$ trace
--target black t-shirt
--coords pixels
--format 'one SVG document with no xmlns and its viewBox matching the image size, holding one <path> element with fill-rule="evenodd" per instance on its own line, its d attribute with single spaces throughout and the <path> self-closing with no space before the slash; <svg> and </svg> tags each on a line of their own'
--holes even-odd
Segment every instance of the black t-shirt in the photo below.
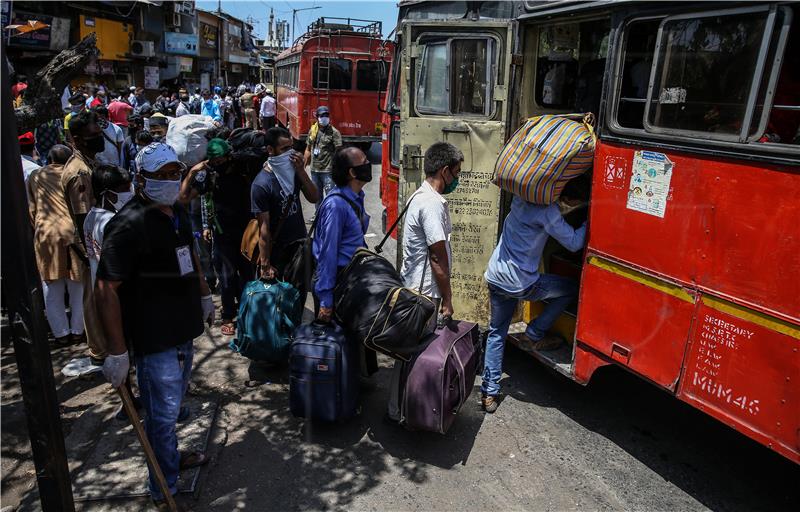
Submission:
<svg viewBox="0 0 800 512">
<path fill-rule="evenodd" d="M 282 189 L 276 176 L 271 172 L 263 170 L 256 177 L 251 188 L 251 208 L 253 214 L 268 212 L 270 219 L 270 233 L 273 237 L 283 212 L 287 210 L 288 212 L 276 239 L 272 239 L 273 252 L 270 257 L 270 261 L 281 261 L 283 255 L 280 251 L 285 248 L 292 242 L 306 237 L 307 231 L 299 197 L 300 187 L 296 182 L 293 194 L 286 194 Z M 292 201 L 291 206 L 287 206 L 287 201 Z"/>
<path fill-rule="evenodd" d="M 107 223 L 97 275 L 98 279 L 123 282 L 119 289 L 124 331 L 136 354 L 141 355 L 160 352 L 193 339 L 203 333 L 199 278 L 192 257 L 195 250 L 190 220 L 185 210 L 178 205 L 174 207 L 174 217 L 170 218 L 151 203 L 136 195 Z M 179 262 L 179 249 L 183 258 L 183 267 Z M 188 256 L 191 265 L 185 264 Z"/>
<path fill-rule="evenodd" d="M 217 170 L 216 184 L 213 194 L 214 206 L 219 224 L 222 229 L 221 236 L 240 241 L 248 222 L 252 217 L 250 206 L 251 180 L 247 175 L 246 171 L 238 167 Z"/>
</svg>

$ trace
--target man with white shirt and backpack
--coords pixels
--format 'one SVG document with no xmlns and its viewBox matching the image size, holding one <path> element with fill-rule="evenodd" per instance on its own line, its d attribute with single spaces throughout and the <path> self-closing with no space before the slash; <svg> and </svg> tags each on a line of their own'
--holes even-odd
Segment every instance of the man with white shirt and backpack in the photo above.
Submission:
<svg viewBox="0 0 800 512">
<path fill-rule="evenodd" d="M 439 317 L 448 320 L 453 317 L 452 292 L 450 282 L 451 260 L 450 235 L 452 230 L 448 204 L 445 196 L 456 189 L 464 156 L 459 149 L 447 142 L 437 142 L 430 146 L 424 156 L 424 170 L 427 178 L 407 202 L 403 227 L 403 263 L 400 272 L 406 287 L 415 289 L 423 294 L 440 300 Z M 400 381 L 404 365 L 401 361 L 396 361 L 393 371 L 387 415 L 388 421 L 395 423 L 400 421 Z"/>
</svg>

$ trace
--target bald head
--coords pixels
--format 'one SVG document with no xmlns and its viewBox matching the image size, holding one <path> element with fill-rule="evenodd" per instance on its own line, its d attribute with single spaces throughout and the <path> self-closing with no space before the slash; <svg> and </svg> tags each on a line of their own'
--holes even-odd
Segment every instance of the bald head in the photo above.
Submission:
<svg viewBox="0 0 800 512">
<path fill-rule="evenodd" d="M 349 171 L 353 168 L 368 162 L 367 158 L 363 151 L 355 147 L 343 147 L 336 152 L 333 158 L 331 177 L 337 186 L 345 186 L 352 178 Z"/>
<path fill-rule="evenodd" d="M 65 164 L 72 155 L 72 151 L 69 147 L 59 144 L 55 144 L 50 150 L 48 154 L 48 162 L 52 164 L 56 164 L 61 165 Z"/>
</svg>

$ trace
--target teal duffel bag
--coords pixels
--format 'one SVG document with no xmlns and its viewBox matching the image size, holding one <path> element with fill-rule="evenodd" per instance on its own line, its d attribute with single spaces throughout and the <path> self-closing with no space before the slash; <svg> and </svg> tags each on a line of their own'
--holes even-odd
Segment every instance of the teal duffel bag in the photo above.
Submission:
<svg viewBox="0 0 800 512">
<path fill-rule="evenodd" d="M 246 285 L 241 297 L 238 315 L 236 335 L 229 345 L 231 349 L 252 360 L 281 363 L 287 361 L 293 332 L 302 319 L 303 305 L 300 299 L 300 292 L 290 284 L 275 280 L 253 280 Z"/>
</svg>

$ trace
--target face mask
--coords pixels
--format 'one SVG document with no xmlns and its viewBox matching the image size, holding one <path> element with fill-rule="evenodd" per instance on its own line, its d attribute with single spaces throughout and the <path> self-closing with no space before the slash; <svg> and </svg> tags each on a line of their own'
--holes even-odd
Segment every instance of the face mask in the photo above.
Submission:
<svg viewBox="0 0 800 512">
<path fill-rule="evenodd" d="M 454 191 L 457 187 L 459 182 L 459 178 L 455 178 L 452 182 L 446 185 L 443 191 L 443 194 L 449 194 Z"/>
<path fill-rule="evenodd" d="M 163 136 L 159 134 L 158 135 L 154 134 L 151 134 L 154 142 L 161 142 L 163 138 Z"/>
<path fill-rule="evenodd" d="M 157 180 L 145 178 L 145 182 L 144 193 L 155 203 L 165 206 L 172 206 L 176 201 L 180 192 L 181 180 Z"/>
<path fill-rule="evenodd" d="M 96 153 L 102 153 L 105 149 L 105 140 L 102 134 L 94 137 L 85 139 L 83 141 L 86 148 L 90 151 Z"/>
<path fill-rule="evenodd" d="M 117 199 L 116 201 L 111 203 L 114 207 L 117 212 L 121 210 L 124 205 L 131 200 L 134 195 L 134 187 L 132 183 L 131 184 L 129 191 L 123 192 L 115 192 Z"/>
<path fill-rule="evenodd" d="M 372 169 L 371 163 L 368 162 L 366 163 L 352 168 L 356 179 L 363 182 L 370 182 L 372 179 Z"/>
<path fill-rule="evenodd" d="M 295 182 L 295 172 L 291 157 L 293 150 L 289 150 L 278 156 L 268 157 L 268 163 L 270 168 L 276 177 L 284 193 L 289 194 L 293 193 Z"/>
<path fill-rule="evenodd" d="M 99 119 L 98 120 L 98 125 L 103 129 L 107 128 L 109 123 L 109 121 L 101 118 Z"/>
<path fill-rule="evenodd" d="M 324 127 L 329 125 L 330 121 L 330 118 L 328 117 L 319 117 L 318 120 L 319 120 L 319 124 Z"/>
</svg>

